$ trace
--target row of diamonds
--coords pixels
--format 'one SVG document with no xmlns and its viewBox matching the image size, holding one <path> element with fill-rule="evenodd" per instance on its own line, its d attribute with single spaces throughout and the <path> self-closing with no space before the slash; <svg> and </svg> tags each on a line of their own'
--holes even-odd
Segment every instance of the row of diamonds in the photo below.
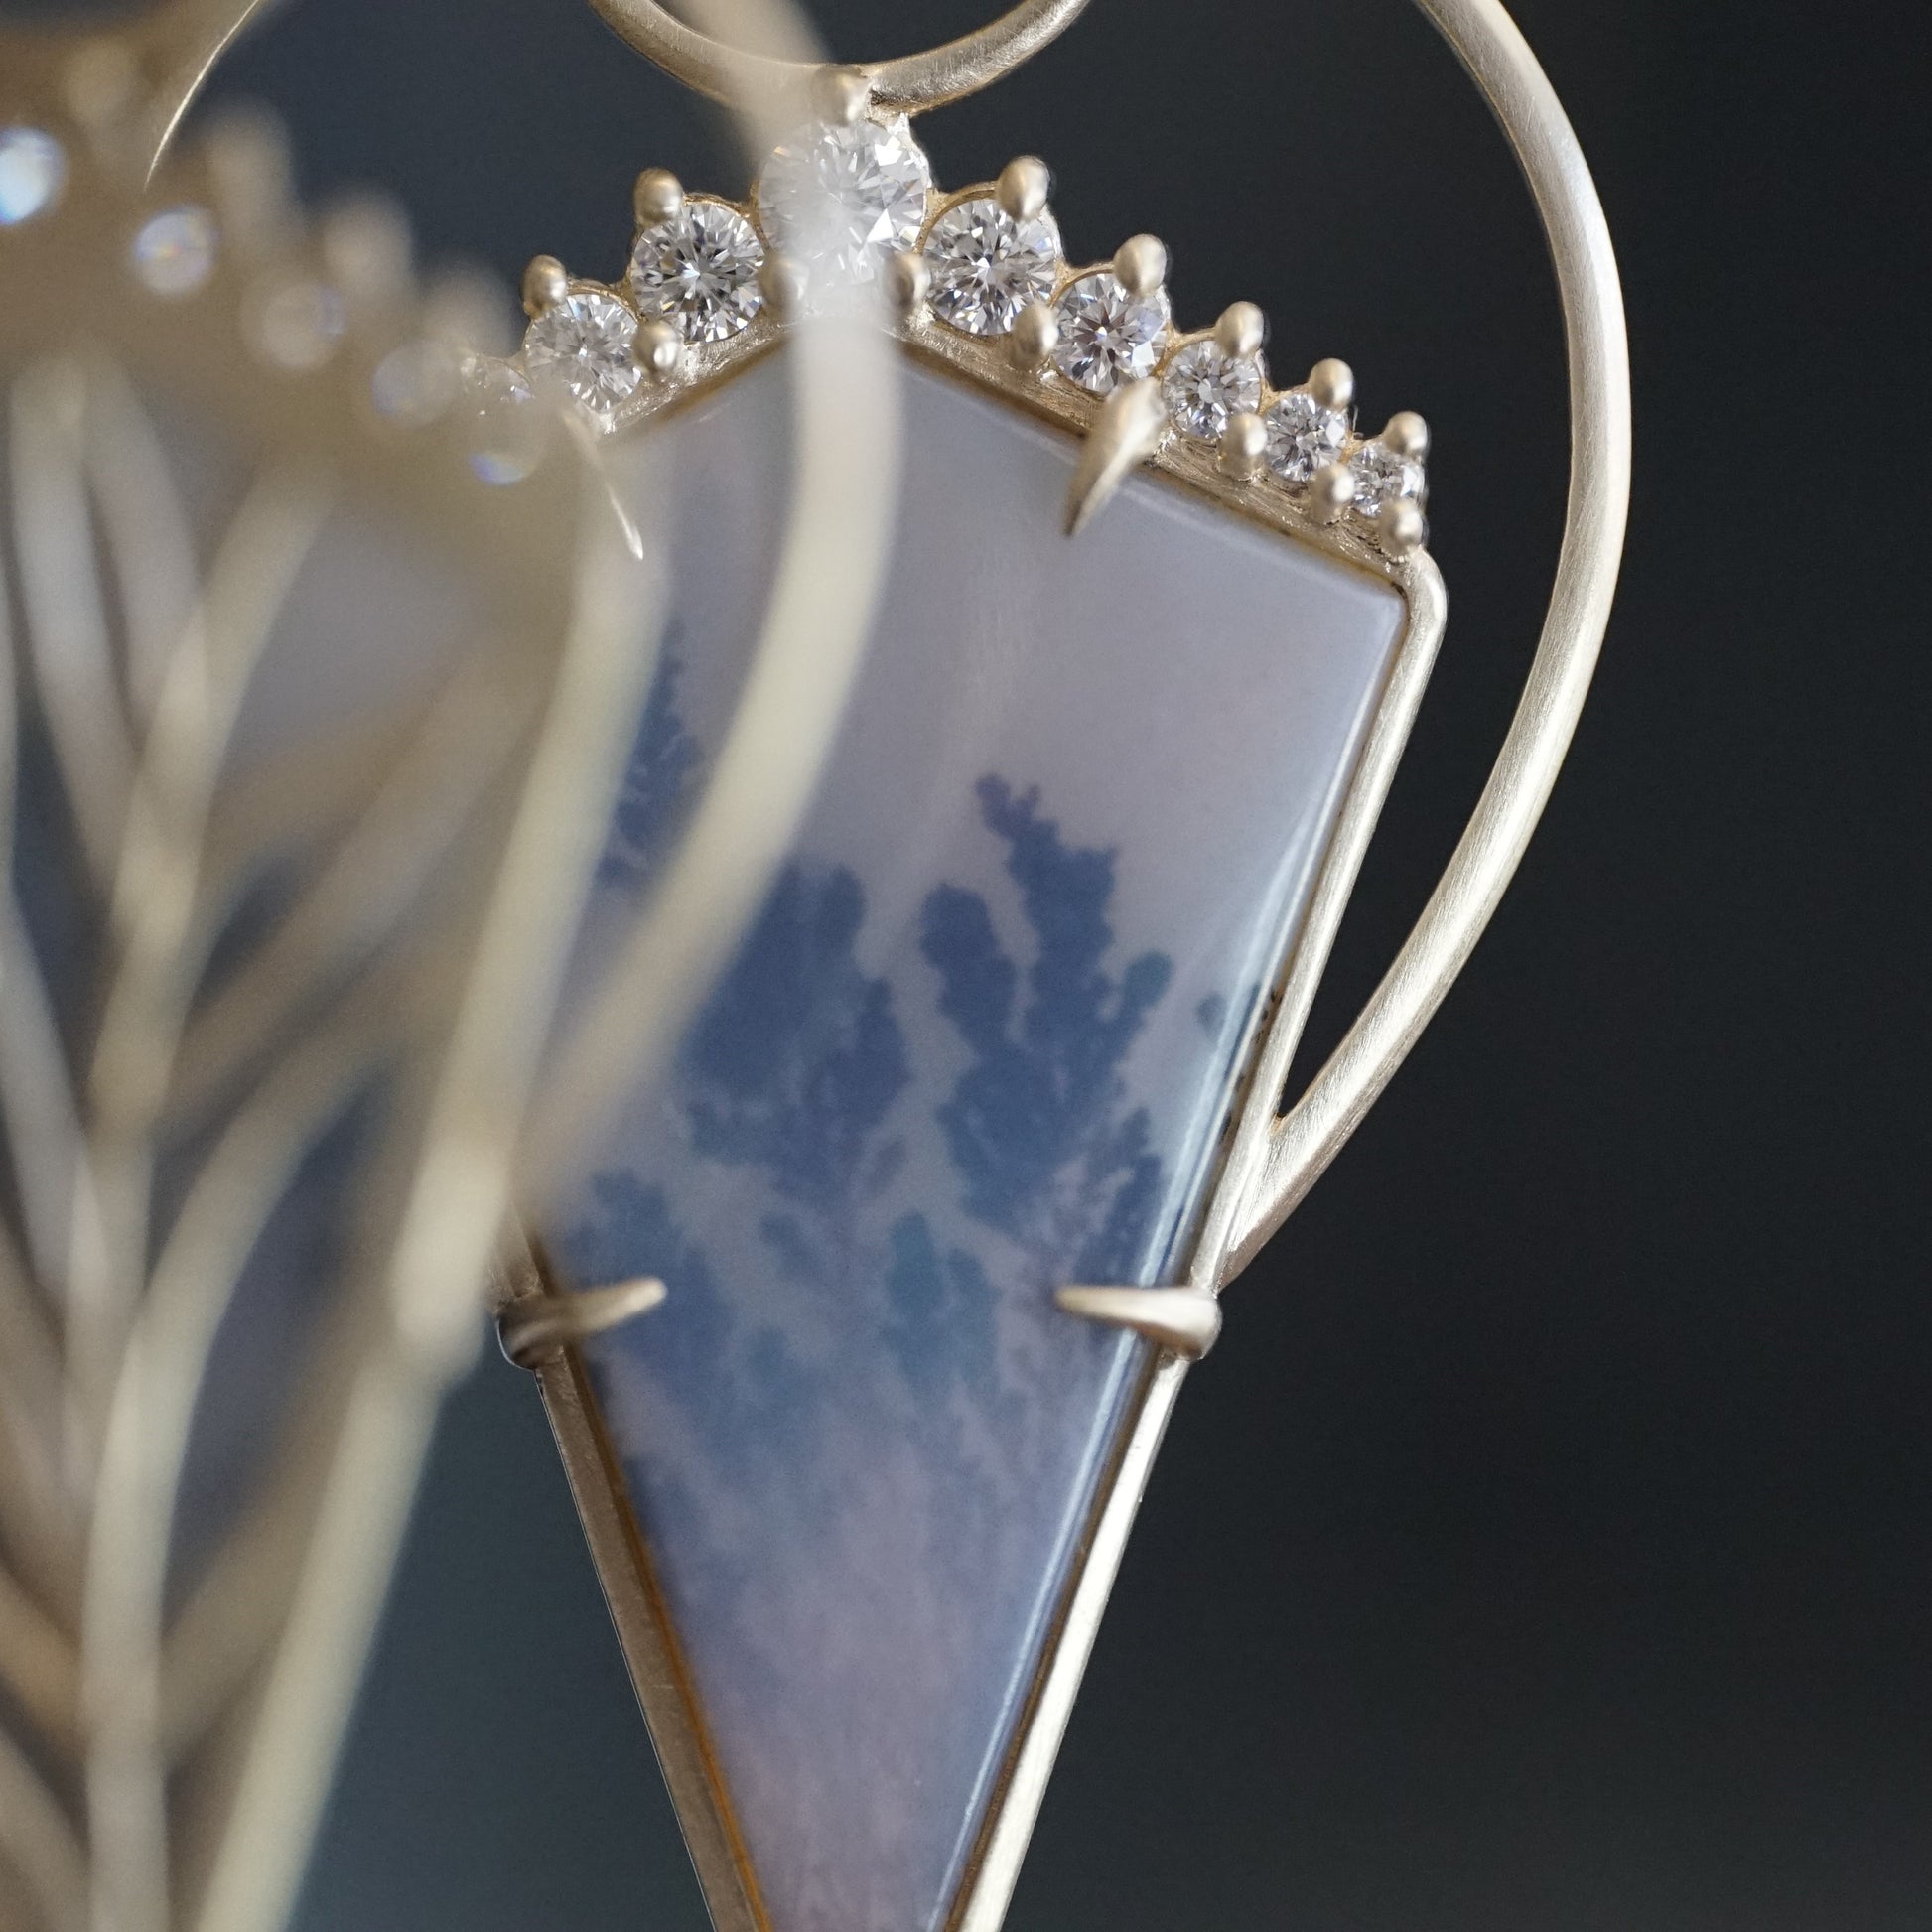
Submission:
<svg viewBox="0 0 1932 1932">
<path fill-rule="evenodd" d="M 558 446 L 554 412 L 538 407 L 530 385 L 511 363 L 474 347 L 480 342 L 497 347 L 497 290 L 459 280 L 426 290 L 420 313 L 401 297 L 416 293 L 398 269 L 410 250 L 399 214 L 382 204 L 347 202 L 324 217 L 315 255 L 333 274 L 316 273 L 294 242 L 303 230 L 277 231 L 266 254 L 258 231 L 235 247 L 211 207 L 189 201 L 148 212 L 125 240 L 124 269 L 145 294 L 170 304 L 187 304 L 214 285 L 218 269 L 242 277 L 241 338 L 248 354 L 264 369 L 280 376 L 310 376 L 346 360 L 366 407 L 389 429 L 417 432 L 438 424 L 453 431 L 458 452 L 480 482 L 500 487 L 524 482 Z M 0 236 L 55 218 L 71 184 L 76 158 L 51 129 L 18 122 L 0 126 Z M 266 178 L 280 169 L 279 130 L 251 115 L 208 131 L 206 146 L 234 150 L 224 174 L 237 180 Z"/>
<path fill-rule="evenodd" d="M 803 126 L 774 149 L 758 175 L 750 207 L 686 193 L 666 170 L 646 170 L 635 186 L 636 238 L 621 288 L 572 279 L 552 257 L 537 257 L 526 274 L 524 365 L 533 379 L 558 387 L 607 426 L 643 385 L 689 377 L 695 350 L 735 341 L 767 309 L 776 316 L 852 305 L 856 292 L 882 283 L 900 318 L 926 314 L 963 337 L 1003 341 L 1017 372 L 1104 398 L 1127 382 L 1157 381 L 1173 434 L 1216 449 L 1219 470 L 1235 483 L 1282 487 L 1308 513 L 1329 523 L 1352 515 L 1390 555 L 1404 555 L 1425 541 L 1427 425 L 1406 411 L 1371 439 L 1355 432 L 1352 373 L 1339 361 L 1320 362 L 1303 385 L 1275 390 L 1263 355 L 1266 322 L 1253 304 L 1235 303 L 1211 330 L 1178 336 L 1173 326 L 1165 249 L 1153 236 L 1135 236 L 1106 264 L 1070 269 L 1048 202 L 1048 171 L 1031 156 L 1012 162 L 997 181 L 943 197 L 905 119 L 870 119 L 860 94 L 834 95 L 827 118 Z"/>
</svg>

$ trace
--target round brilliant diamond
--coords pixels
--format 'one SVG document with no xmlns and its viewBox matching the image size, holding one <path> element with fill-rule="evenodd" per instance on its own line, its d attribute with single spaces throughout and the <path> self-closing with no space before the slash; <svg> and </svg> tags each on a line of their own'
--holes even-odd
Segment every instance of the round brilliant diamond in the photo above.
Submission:
<svg viewBox="0 0 1932 1932">
<path fill-rule="evenodd" d="M 763 304 L 759 278 L 765 251 L 750 221 L 720 202 L 688 200 L 677 217 L 643 230 L 635 243 L 629 275 L 631 292 L 641 315 L 670 321 L 688 343 L 722 342 L 744 331 Z"/>
<path fill-rule="evenodd" d="M 1363 445 L 1348 461 L 1355 487 L 1353 506 L 1356 512 L 1371 521 L 1377 520 L 1386 504 L 1404 498 L 1420 501 L 1425 494 L 1425 474 L 1423 466 L 1377 441 Z"/>
<path fill-rule="evenodd" d="M 1263 387 L 1263 372 L 1259 357 L 1229 357 L 1210 339 L 1188 344 L 1173 358 L 1164 377 L 1163 394 L 1171 419 L 1187 437 L 1218 443 L 1231 416 L 1258 411 Z"/>
<path fill-rule="evenodd" d="M 65 150 L 54 136 L 35 126 L 18 124 L 0 127 L 0 226 L 15 226 L 47 211 L 57 203 L 67 178 L 68 164 Z"/>
<path fill-rule="evenodd" d="M 1341 459 L 1351 429 L 1347 412 L 1324 407 L 1305 390 L 1298 390 L 1281 397 L 1266 414 L 1267 440 L 1264 459 L 1274 473 L 1292 485 L 1304 486 L 1321 470 Z"/>
<path fill-rule="evenodd" d="M 1111 270 L 1101 270 L 1071 283 L 1055 307 L 1060 333 L 1053 359 L 1061 374 L 1093 394 L 1108 395 L 1122 382 L 1150 376 L 1161 359 L 1170 324 L 1170 303 L 1164 288 L 1145 296 L 1134 296 Z"/>
<path fill-rule="evenodd" d="M 992 197 L 962 201 L 940 216 L 927 240 L 925 254 L 932 276 L 931 307 L 940 319 L 965 333 L 980 336 L 1008 335 L 1022 309 L 1050 297 L 1058 275 L 1060 237 L 1054 218 L 1046 211 L 1022 222 L 1006 212 Z"/>
<path fill-rule="evenodd" d="M 523 362 L 533 382 L 566 394 L 597 416 L 607 417 L 635 391 L 642 376 L 632 357 L 638 319 L 618 297 L 600 290 L 581 290 L 570 293 L 537 316 L 529 325 L 523 344 Z"/>
</svg>

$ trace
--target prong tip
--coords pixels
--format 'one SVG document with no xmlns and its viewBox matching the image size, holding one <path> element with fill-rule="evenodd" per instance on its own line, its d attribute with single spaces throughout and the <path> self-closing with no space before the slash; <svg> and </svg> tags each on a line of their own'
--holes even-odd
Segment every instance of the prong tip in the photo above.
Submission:
<svg viewBox="0 0 1932 1932">
<path fill-rule="evenodd" d="M 1123 243 L 1114 257 L 1113 272 L 1130 294 L 1139 297 L 1151 296 L 1164 285 L 1168 274 L 1169 258 L 1165 244 L 1152 234 L 1139 234 Z"/>
<path fill-rule="evenodd" d="M 65 100 L 73 117 L 89 128 L 102 128 L 123 113 L 143 82 L 138 59 L 123 37 L 102 33 L 82 41 L 67 58 L 62 77 Z"/>
<path fill-rule="evenodd" d="M 1422 548 L 1427 539 L 1427 524 L 1423 511 L 1413 498 L 1401 497 L 1385 502 L 1376 520 L 1377 543 L 1385 555 L 1397 560 L 1406 558 Z"/>
<path fill-rule="evenodd" d="M 1430 447 L 1430 430 L 1424 418 L 1414 411 L 1402 411 L 1391 417 L 1380 438 L 1397 456 L 1419 463 L 1427 458 Z"/>
<path fill-rule="evenodd" d="M 1229 306 L 1218 319 L 1214 331 L 1215 343 L 1221 353 L 1232 359 L 1249 360 L 1259 355 L 1265 345 L 1267 331 L 1266 318 L 1258 305 L 1241 300 Z"/>
<path fill-rule="evenodd" d="M 807 276 L 803 265 L 785 256 L 769 253 L 759 272 L 759 282 L 766 303 L 781 317 L 797 312 L 804 300 L 807 288 Z"/>
<path fill-rule="evenodd" d="M 1239 412 L 1230 416 L 1221 440 L 1217 464 L 1221 474 L 1235 481 L 1250 481 L 1260 474 L 1267 445 L 1267 428 L 1261 416 L 1253 412 Z"/>
<path fill-rule="evenodd" d="M 895 311 L 902 318 L 909 318 L 922 308 L 930 291 L 931 272 L 924 258 L 916 250 L 901 250 L 891 256 L 886 269 L 887 291 Z"/>
<path fill-rule="evenodd" d="M 1354 498 L 1354 479 L 1348 465 L 1338 462 L 1326 466 L 1317 472 L 1309 483 L 1307 500 L 1310 511 L 1324 523 L 1334 523 L 1345 513 Z"/>
<path fill-rule="evenodd" d="M 563 264 L 555 256 L 539 255 L 531 260 L 524 272 L 521 289 L 523 306 L 527 315 L 534 317 L 561 301 L 567 292 L 569 279 Z"/>
<path fill-rule="evenodd" d="M 1059 330 L 1056 316 L 1052 308 L 1044 301 L 1035 301 L 1022 310 L 1016 319 L 1010 339 L 1010 352 L 1015 364 L 1024 370 L 1037 370 L 1045 365 L 1058 345 Z"/>
<path fill-rule="evenodd" d="M 822 120 L 837 125 L 852 125 L 865 114 L 871 102 L 872 84 L 869 74 L 862 69 L 851 66 L 833 66 L 821 69 L 814 77 L 812 91 L 814 107 Z"/>
<path fill-rule="evenodd" d="M 683 349 L 682 337 L 674 325 L 661 317 L 641 322 L 634 338 L 633 356 L 637 365 L 653 382 L 665 382 L 675 375 L 680 365 Z"/>
<path fill-rule="evenodd" d="M 1150 377 L 1123 382 L 1107 396 L 1085 439 L 1067 496 L 1064 528 L 1070 537 L 1079 534 L 1112 498 L 1132 470 L 1158 450 L 1169 425 L 1160 384 Z"/>
<path fill-rule="evenodd" d="M 1032 220 L 1045 208 L 1050 191 L 1050 174 L 1043 162 L 1034 156 L 1020 156 L 1009 162 L 999 177 L 996 189 L 996 198 L 1001 208 L 1016 221 Z"/>
<path fill-rule="evenodd" d="M 1353 403 L 1355 392 L 1355 379 L 1350 365 L 1337 358 L 1327 358 L 1314 365 L 1308 379 L 1307 388 L 1317 404 L 1329 410 L 1345 410 Z"/>
<path fill-rule="evenodd" d="M 654 167 L 639 173 L 633 188 L 633 208 L 638 225 L 647 228 L 676 220 L 683 210 L 685 197 L 683 188 L 677 177 L 667 169 Z"/>
</svg>

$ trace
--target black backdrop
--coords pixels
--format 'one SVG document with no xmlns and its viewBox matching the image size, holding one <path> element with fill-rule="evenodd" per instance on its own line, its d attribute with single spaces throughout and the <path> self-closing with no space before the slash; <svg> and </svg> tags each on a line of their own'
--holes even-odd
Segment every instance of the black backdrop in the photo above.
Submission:
<svg viewBox="0 0 1932 1932">
<path fill-rule="evenodd" d="M 1926 637 L 1899 583 L 1923 565 L 1925 451 L 1904 345 L 1924 332 L 1893 263 L 1923 231 L 1927 191 L 1878 75 L 1906 69 L 1921 9 L 1749 0 L 1522 0 L 1519 10 L 1592 155 L 1626 267 L 1638 387 L 1638 491 L 1625 586 L 1591 711 L 1526 870 L 1463 982 L 1359 1140 L 1230 1301 L 1227 1340 L 1189 1387 L 1136 1537 L 1013 1915 L 1015 1932 L 1283 1927 L 1337 1932 L 1879 1932 L 1932 1925 L 1931 1563 L 1920 849 Z M 1282 366 L 1345 354 L 1373 411 L 1418 406 L 1435 424 L 1435 545 L 1453 597 L 1449 645 L 1317 1013 L 1313 1050 L 1335 1035 L 1411 920 L 1472 801 L 1528 661 L 1554 557 L 1566 471 L 1559 320 L 1533 216 L 1499 137 L 1449 56 L 1405 0 L 1096 0 L 1086 21 L 1016 79 L 922 125 L 944 181 L 980 179 L 1020 150 L 1048 156 L 1071 252 L 1099 256 L 1137 227 L 1168 238 L 1190 319 L 1248 295 L 1272 312 Z M 303 1932 L 684 1932 L 702 1920 L 530 1386 L 489 1353 L 451 1410 L 302 1916 Z M 580 0 L 304 0 L 240 54 L 222 86 L 266 95 L 293 121 L 311 189 L 371 180 L 400 190 L 431 253 L 462 252 L 510 275 L 538 249 L 615 274 L 634 170 L 661 160 L 695 184 L 743 186 L 715 121 L 603 34 Z M 839 54 L 895 53 L 965 29 L 991 0 L 826 0 L 817 12 Z"/>
</svg>

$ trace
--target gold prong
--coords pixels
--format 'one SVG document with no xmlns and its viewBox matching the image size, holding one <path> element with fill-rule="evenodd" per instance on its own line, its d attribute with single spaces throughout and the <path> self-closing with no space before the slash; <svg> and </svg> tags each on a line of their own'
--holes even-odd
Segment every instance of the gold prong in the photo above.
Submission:
<svg viewBox="0 0 1932 1932">
<path fill-rule="evenodd" d="M 662 317 L 643 321 L 637 329 L 633 346 L 633 359 L 648 378 L 657 383 L 667 382 L 677 373 L 683 354 L 683 340 L 675 326 Z"/>
<path fill-rule="evenodd" d="M 1197 1290 L 1177 1288 L 1066 1287 L 1056 1292 L 1055 1303 L 1064 1311 L 1086 1319 L 1136 1332 L 1189 1360 L 1200 1360 L 1211 1350 L 1220 1333 L 1223 1318 L 1217 1298 Z"/>
<path fill-rule="evenodd" d="M 224 238 L 240 241 L 255 253 L 268 253 L 295 231 L 297 223 L 291 144 L 285 126 L 271 110 L 256 104 L 230 103 L 212 117 L 201 136 L 201 149 L 210 177 Z"/>
<path fill-rule="evenodd" d="M 902 318 L 909 318 L 922 308 L 930 292 L 931 272 L 923 257 L 916 250 L 901 250 L 893 255 L 887 264 L 885 277 L 888 296 L 896 313 Z"/>
<path fill-rule="evenodd" d="M 1405 559 L 1420 549 L 1426 540 L 1427 526 L 1423 511 L 1413 498 L 1399 497 L 1384 503 L 1376 519 L 1377 542 L 1383 553 L 1395 560 Z"/>
<path fill-rule="evenodd" d="M 393 310 L 411 297 L 414 285 L 412 264 L 413 246 L 407 218 L 399 204 L 383 194 L 357 193 L 341 202 L 327 212 L 319 228 L 323 257 L 335 282 L 355 313 L 372 314 Z"/>
<path fill-rule="evenodd" d="M 1054 310 L 1044 301 L 1035 301 L 1022 310 L 1016 319 L 1009 341 L 1009 356 L 1016 366 L 1027 372 L 1036 371 L 1047 365 L 1058 344 L 1058 323 Z"/>
<path fill-rule="evenodd" d="M 1068 536 L 1076 536 L 1108 502 L 1129 474 L 1157 448 L 1166 430 L 1167 418 L 1158 382 L 1150 378 L 1126 383 L 1116 388 L 1107 398 L 1084 443 L 1066 501 L 1065 528 Z"/>
<path fill-rule="evenodd" d="M 534 318 L 563 299 L 568 289 L 568 274 L 560 260 L 553 256 L 539 255 L 531 260 L 524 272 L 521 288 L 523 306 L 526 314 Z"/>
<path fill-rule="evenodd" d="M 807 288 L 807 274 L 801 263 L 774 253 L 767 255 L 759 273 L 759 281 L 766 303 L 781 318 L 794 314 L 804 302 Z"/>
<path fill-rule="evenodd" d="M 125 111 L 143 83 L 138 58 L 123 36 L 105 33 L 86 38 L 67 57 L 62 73 L 63 94 L 70 114 L 85 127 L 95 131 L 103 130 Z"/>
<path fill-rule="evenodd" d="M 1261 416 L 1253 412 L 1240 412 L 1230 416 L 1221 440 L 1217 462 L 1220 473 L 1233 481 L 1250 482 L 1260 474 L 1267 445 L 1267 427 Z"/>
<path fill-rule="evenodd" d="M 1322 408 L 1333 410 L 1345 410 L 1353 403 L 1355 392 L 1355 381 L 1352 369 L 1347 363 L 1337 358 L 1327 358 L 1316 363 L 1310 373 L 1306 386 L 1315 402 Z"/>
<path fill-rule="evenodd" d="M 1164 285 L 1169 265 L 1168 250 L 1158 237 L 1145 233 L 1130 237 L 1117 251 L 1112 264 L 1115 275 L 1132 296 L 1141 297 L 1152 295 Z"/>
<path fill-rule="evenodd" d="M 1248 360 L 1259 355 L 1265 345 L 1267 329 L 1266 319 L 1260 308 L 1251 302 L 1241 301 L 1230 305 L 1216 321 L 1213 340 L 1221 353 L 1231 359 Z"/>
<path fill-rule="evenodd" d="M 644 228 L 654 227 L 677 219 L 683 210 L 685 200 L 684 190 L 677 177 L 667 169 L 655 166 L 638 174 L 633 189 L 633 210 L 637 223 Z"/>
<path fill-rule="evenodd" d="M 1020 156 L 1009 162 L 999 177 L 996 189 L 996 198 L 1001 208 L 1016 221 L 1028 221 L 1037 216 L 1046 206 L 1050 191 L 1050 174 L 1044 163 L 1035 156 Z"/>
<path fill-rule="evenodd" d="M 1380 439 L 1396 456 L 1419 463 L 1427 459 L 1430 447 L 1430 431 L 1425 419 L 1415 411 L 1403 411 L 1391 417 Z"/>
<path fill-rule="evenodd" d="M 814 107 L 820 118 L 829 123 L 847 125 L 857 122 L 866 112 L 871 102 L 872 82 L 865 69 L 851 66 L 834 66 L 821 69 L 813 78 L 812 94 Z"/>
<path fill-rule="evenodd" d="M 602 1288 L 558 1294 L 542 1293 L 508 1304 L 498 1315 L 498 1333 L 504 1355 L 517 1366 L 532 1369 L 557 1358 L 567 1348 L 599 1336 L 658 1307 L 667 1297 L 664 1282 L 654 1278 L 642 1278 Z"/>
<path fill-rule="evenodd" d="M 1309 483 L 1306 498 L 1308 508 L 1320 522 L 1332 524 L 1345 514 L 1354 497 L 1354 479 L 1347 464 L 1338 462 L 1326 466 L 1317 472 Z"/>
</svg>

